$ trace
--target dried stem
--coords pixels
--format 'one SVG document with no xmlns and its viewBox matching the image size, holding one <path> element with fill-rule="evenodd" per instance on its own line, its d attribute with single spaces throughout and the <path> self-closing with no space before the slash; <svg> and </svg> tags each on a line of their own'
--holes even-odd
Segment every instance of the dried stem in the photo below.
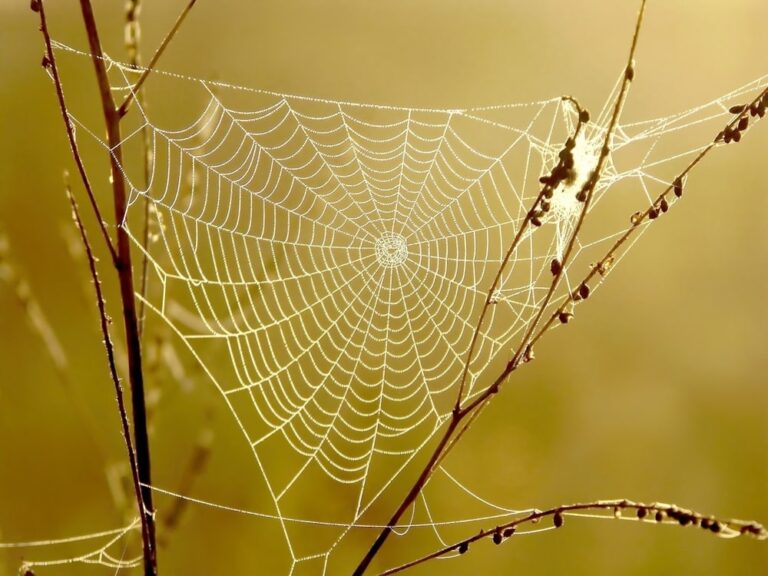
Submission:
<svg viewBox="0 0 768 576">
<path fill-rule="evenodd" d="M 594 502 L 564 505 L 544 510 L 537 510 L 511 521 L 477 533 L 468 538 L 444 547 L 437 551 L 381 573 L 381 576 L 386 576 L 398 573 L 426 562 L 453 553 L 465 554 L 473 542 L 490 537 L 495 544 L 501 544 L 513 536 L 521 526 L 536 525 L 543 519 L 552 518 L 552 528 L 560 528 L 564 526 L 565 516 L 582 516 L 604 518 L 619 518 L 657 524 L 664 524 L 699 527 L 706 531 L 724 537 L 752 536 L 761 540 L 768 539 L 768 532 L 760 523 L 731 519 L 725 520 L 678 507 L 674 505 L 657 503 L 646 504 L 624 500 L 602 500 Z M 611 515 L 597 515 L 593 513 L 611 511 Z M 632 516 L 622 516 L 622 512 L 632 512 Z"/>
<path fill-rule="evenodd" d="M 461 376 L 454 411 L 460 410 L 470 366 L 481 331 L 486 314 L 492 303 L 492 298 L 500 282 L 505 269 L 512 256 L 516 251 L 526 231 L 537 217 L 537 210 L 546 197 L 550 196 L 559 183 L 557 178 L 550 177 L 535 199 L 519 227 L 511 244 L 503 258 L 493 282 L 489 290 L 474 331 Z M 578 123 L 570 141 L 575 142 L 588 118 L 577 101 L 571 97 L 564 97 L 562 101 L 568 101 L 576 108 L 578 115 Z M 555 170 L 563 166 L 562 158 Z"/>
<path fill-rule="evenodd" d="M 129 0 L 126 4 L 125 45 L 128 56 L 128 64 L 137 70 L 142 66 L 141 51 L 141 29 L 140 16 L 142 5 L 142 0 Z M 140 298 L 137 305 L 137 312 L 140 336 L 144 334 L 145 299 L 148 287 L 148 259 L 147 254 L 151 221 L 150 204 L 149 198 L 144 197 L 143 226 L 141 241 L 142 250 L 141 255 L 139 287 Z M 149 137 L 149 128 L 145 123 L 141 129 L 143 186 L 148 185 L 152 170 L 152 161 Z M 147 105 L 145 92 L 143 86 L 136 89 L 136 98 L 141 108 L 146 110 Z"/>
<path fill-rule="evenodd" d="M 106 245 L 110 253 L 113 263 L 117 263 L 117 254 L 112 240 L 107 229 L 88 177 L 76 138 L 74 128 L 71 122 L 64 95 L 63 86 L 59 75 L 46 18 L 43 0 L 34 0 L 31 7 L 39 13 L 40 21 L 40 30 L 43 36 L 46 54 L 42 61 L 43 66 L 49 73 L 54 83 L 59 107 L 66 129 L 69 146 L 80 177 L 88 196 L 91 207 L 94 212 Z"/>
<path fill-rule="evenodd" d="M 127 451 L 129 460 L 136 500 L 140 503 L 143 510 L 143 495 L 141 487 L 136 454 L 133 444 L 123 391 L 115 360 L 115 352 L 109 329 L 111 322 L 106 310 L 106 305 L 96 265 L 96 260 L 81 217 L 77 203 L 72 193 L 68 182 L 66 182 L 66 193 L 71 206 L 73 218 L 86 254 L 90 273 L 94 289 L 99 315 L 101 330 L 111 378 L 114 385 L 122 433 Z M 146 549 L 150 547 L 150 528 L 145 514 L 140 514 L 143 547 Z"/>
<path fill-rule="evenodd" d="M 67 109 L 46 20 L 43 0 L 32 0 L 31 8 L 40 14 L 41 28 L 46 47 L 46 57 L 43 62 L 53 79 L 74 158 L 111 255 L 119 281 L 132 401 L 133 439 L 126 433 L 126 440 L 129 452 L 133 451 L 136 477 L 137 501 L 142 522 L 144 572 L 146 576 L 155 576 L 157 572 L 154 507 L 151 487 L 151 467 L 140 335 L 135 297 L 130 242 L 127 232 L 123 226 L 127 208 L 127 186 L 121 167 L 123 162 L 120 123 L 132 101 L 195 2 L 191 0 L 163 41 L 125 101 L 117 108 L 114 101 L 92 6 L 90 0 L 79 0 L 98 86 L 107 135 L 107 144 L 110 151 L 111 178 L 117 234 L 117 246 L 113 244 L 107 232 L 85 170 Z M 113 360 L 113 351 L 110 346 L 109 357 Z"/>
<path fill-rule="evenodd" d="M 458 397 L 447 428 L 415 482 L 387 524 L 382 530 L 354 572 L 354 576 L 362 576 L 403 515 L 423 489 L 434 470 L 437 463 L 447 454 L 446 449 L 455 445 L 450 441 L 464 419 L 498 392 L 501 385 L 516 368 L 523 357 L 522 350 L 530 350 L 526 344 L 552 297 L 572 253 L 576 238 L 581 229 L 604 164 L 609 154 L 613 134 L 623 107 L 627 92 L 634 75 L 633 63 L 645 8 L 646 0 L 641 0 L 622 85 L 611 116 L 601 151 L 596 166 L 580 192 L 578 197 L 583 203 L 578 222 L 573 231 L 563 257 L 562 264 L 556 272 L 549 290 L 536 315 L 514 356 L 493 383 L 465 407 L 461 406 L 464 385 L 471 357 L 471 351 L 465 364 L 459 389 Z M 498 283 L 505 265 L 522 236 L 522 225 L 501 266 L 493 285 Z M 473 336 L 472 350 L 482 325 L 482 321 L 488 306 L 493 288 L 481 313 L 481 317 Z M 545 182 L 545 189 L 550 185 L 557 185 L 559 179 L 553 169 L 553 175 Z M 535 204 L 526 217 L 526 224 L 533 221 Z M 572 144 L 566 143 L 565 151 L 569 151 Z M 536 201 L 537 205 L 543 196 L 543 190 Z M 577 131 L 581 127 L 581 116 Z"/>
<path fill-rule="evenodd" d="M 579 285 L 587 285 L 597 277 L 602 281 L 606 276 L 618 252 L 643 224 L 655 220 L 670 209 L 683 194 L 683 181 L 697 165 L 720 143 L 739 142 L 745 129 L 738 129 L 750 115 L 756 120 L 764 116 L 768 107 L 768 87 L 748 104 L 736 108 L 740 110 L 725 127 L 678 175 L 657 197 L 647 209 L 634 215 L 628 228 L 614 243 L 602 258 L 594 264 Z M 543 335 L 571 305 L 575 304 L 574 294 L 568 294 L 547 321 L 531 339 L 531 346 L 537 342 Z M 738 137 L 729 136 L 738 134 Z"/>
<path fill-rule="evenodd" d="M 126 114 L 131 104 L 141 89 L 144 83 L 153 70 L 158 61 L 173 38 L 178 31 L 197 0 L 190 0 L 180 14 L 172 27 L 163 39 L 160 45 L 153 55 L 148 65 L 132 88 L 128 93 L 125 99 L 117 110 L 118 117 L 121 118 Z"/>
<path fill-rule="evenodd" d="M 121 141 L 120 116 L 114 102 L 105 62 L 103 58 L 99 34 L 90 0 L 80 0 L 81 11 L 86 30 L 99 91 L 107 134 L 107 143 L 110 150 L 111 178 L 114 203 L 115 222 L 117 226 L 117 261 L 115 266 L 119 281 L 128 360 L 129 379 L 131 386 L 133 427 L 139 478 L 141 486 L 143 508 L 140 512 L 147 524 L 148 538 L 144 543 L 144 569 L 147 576 L 157 575 L 154 509 L 152 491 L 144 486 L 151 484 L 151 466 L 141 349 L 134 292 L 133 269 L 129 237 L 123 225 L 127 207 L 126 183 L 121 167 L 123 163 Z"/>
</svg>

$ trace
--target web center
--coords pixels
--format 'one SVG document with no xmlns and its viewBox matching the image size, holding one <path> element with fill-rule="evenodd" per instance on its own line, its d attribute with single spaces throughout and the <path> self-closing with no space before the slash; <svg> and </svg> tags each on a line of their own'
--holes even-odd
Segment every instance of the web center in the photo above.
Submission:
<svg viewBox="0 0 768 576">
<path fill-rule="evenodd" d="M 386 232 L 375 242 L 375 250 L 377 259 L 380 265 L 389 268 L 399 267 L 407 258 L 408 254 L 407 244 L 405 239 L 402 235 L 391 232 Z"/>
</svg>

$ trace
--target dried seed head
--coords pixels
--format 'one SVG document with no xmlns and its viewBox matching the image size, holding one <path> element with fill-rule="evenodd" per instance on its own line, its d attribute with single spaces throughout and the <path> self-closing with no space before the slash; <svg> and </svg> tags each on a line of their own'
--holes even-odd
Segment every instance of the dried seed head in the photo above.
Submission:
<svg viewBox="0 0 768 576">
<path fill-rule="evenodd" d="M 673 188 L 675 196 L 679 198 L 682 196 L 683 192 L 683 184 L 682 180 L 679 176 L 677 177 L 676 177 L 673 183 Z"/>
<path fill-rule="evenodd" d="M 747 116 L 743 116 L 739 121 L 738 125 L 737 126 L 737 130 L 742 131 L 746 130 L 747 129 L 749 124 L 749 120 Z"/>
</svg>

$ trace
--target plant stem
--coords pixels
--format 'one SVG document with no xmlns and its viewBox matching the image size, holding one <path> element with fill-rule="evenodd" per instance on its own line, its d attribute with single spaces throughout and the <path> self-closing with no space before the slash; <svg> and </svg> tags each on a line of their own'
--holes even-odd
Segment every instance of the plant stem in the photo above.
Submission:
<svg viewBox="0 0 768 576">
<path fill-rule="evenodd" d="M 123 391 L 115 360 L 115 352 L 109 329 L 110 321 L 107 314 L 105 300 L 96 265 L 96 260 L 81 217 L 77 203 L 67 181 L 66 186 L 66 193 L 72 209 L 72 215 L 87 257 L 91 277 L 94 287 L 102 335 L 111 378 L 114 386 L 120 419 L 121 429 L 128 455 L 135 495 L 141 509 L 143 509 L 143 498 L 136 455 L 132 439 Z M 146 545 L 149 541 L 149 527 L 144 514 L 140 513 L 142 541 Z"/>
<path fill-rule="evenodd" d="M 81 7 L 87 30 L 101 95 L 110 148 L 114 151 L 111 156 L 112 179 L 117 231 L 117 249 L 109 237 L 82 160 L 70 119 L 48 29 L 43 0 L 37 0 L 32 6 L 40 15 L 41 30 L 46 48 L 46 59 L 44 63 L 53 79 L 60 109 L 66 128 L 71 151 L 119 278 L 129 364 L 129 380 L 131 387 L 134 430 L 135 452 L 130 438 L 126 436 L 126 446 L 136 470 L 137 480 L 135 484 L 137 503 L 142 526 L 142 546 L 146 576 L 156 576 L 155 533 L 154 512 L 151 489 L 142 487 L 151 483 L 149 448 L 140 345 L 134 298 L 130 247 L 127 234 L 122 224 L 126 208 L 125 180 L 119 166 L 122 158 L 120 128 L 110 89 L 92 8 L 88 0 L 81 0 Z M 121 389 L 118 394 L 118 404 L 122 394 Z"/>
<path fill-rule="evenodd" d="M 472 345 L 462 375 L 457 399 L 448 428 L 433 452 L 428 462 L 386 526 L 382 530 L 354 572 L 353 576 L 362 576 L 403 515 L 423 489 L 435 468 L 435 464 L 443 459 L 447 447 L 451 447 L 456 444 L 451 441 L 454 433 L 465 418 L 484 405 L 496 394 L 505 380 L 517 367 L 523 357 L 521 353 L 527 348 L 526 344 L 552 297 L 566 266 L 587 213 L 591 199 L 610 149 L 611 140 L 621 112 L 629 86 L 634 76 L 633 62 L 645 10 L 646 0 L 641 0 L 621 89 L 616 100 L 596 167 L 583 187 L 581 192 L 586 195 L 577 225 L 574 228 L 562 260 L 562 265 L 555 275 L 546 296 L 515 354 L 498 377 L 476 398 L 465 407 L 461 406 L 464 385 L 471 357 Z M 503 262 L 494 282 L 494 287 L 499 280 L 504 267 L 519 240 L 520 230 Z M 482 321 L 488 306 L 488 301 L 482 312 L 473 337 L 473 345 L 482 326 Z M 525 219 L 530 220 L 531 212 Z M 464 427 L 462 433 L 468 428 Z"/>
<path fill-rule="evenodd" d="M 131 389 L 133 426 L 138 473 L 141 486 L 143 509 L 141 513 L 147 526 L 147 537 L 143 547 L 145 576 L 157 575 L 157 564 L 155 540 L 155 525 L 153 499 L 151 488 L 151 467 L 140 338 L 136 310 L 130 246 L 130 240 L 124 226 L 127 205 L 126 182 L 121 168 L 122 158 L 120 116 L 114 102 L 105 63 L 102 57 L 102 50 L 97 27 L 90 0 L 80 0 L 80 4 L 98 84 L 107 134 L 107 141 L 110 151 L 111 175 L 114 204 L 115 221 L 117 228 L 117 259 L 115 266 L 119 281 L 128 360 L 129 378 Z"/>
</svg>

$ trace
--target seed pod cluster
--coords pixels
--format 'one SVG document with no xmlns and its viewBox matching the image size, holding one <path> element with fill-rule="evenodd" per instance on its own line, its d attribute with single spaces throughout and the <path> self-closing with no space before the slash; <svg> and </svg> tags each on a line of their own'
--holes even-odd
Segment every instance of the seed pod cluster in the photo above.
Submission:
<svg viewBox="0 0 768 576">
<path fill-rule="evenodd" d="M 731 106 L 728 111 L 737 116 L 738 120 L 735 126 L 730 124 L 716 136 L 716 142 L 723 142 L 727 144 L 731 142 L 739 142 L 743 132 L 747 130 L 749 126 L 749 118 L 763 118 L 768 108 L 768 92 L 765 92 L 759 99 L 749 105 L 743 104 Z"/>
</svg>

